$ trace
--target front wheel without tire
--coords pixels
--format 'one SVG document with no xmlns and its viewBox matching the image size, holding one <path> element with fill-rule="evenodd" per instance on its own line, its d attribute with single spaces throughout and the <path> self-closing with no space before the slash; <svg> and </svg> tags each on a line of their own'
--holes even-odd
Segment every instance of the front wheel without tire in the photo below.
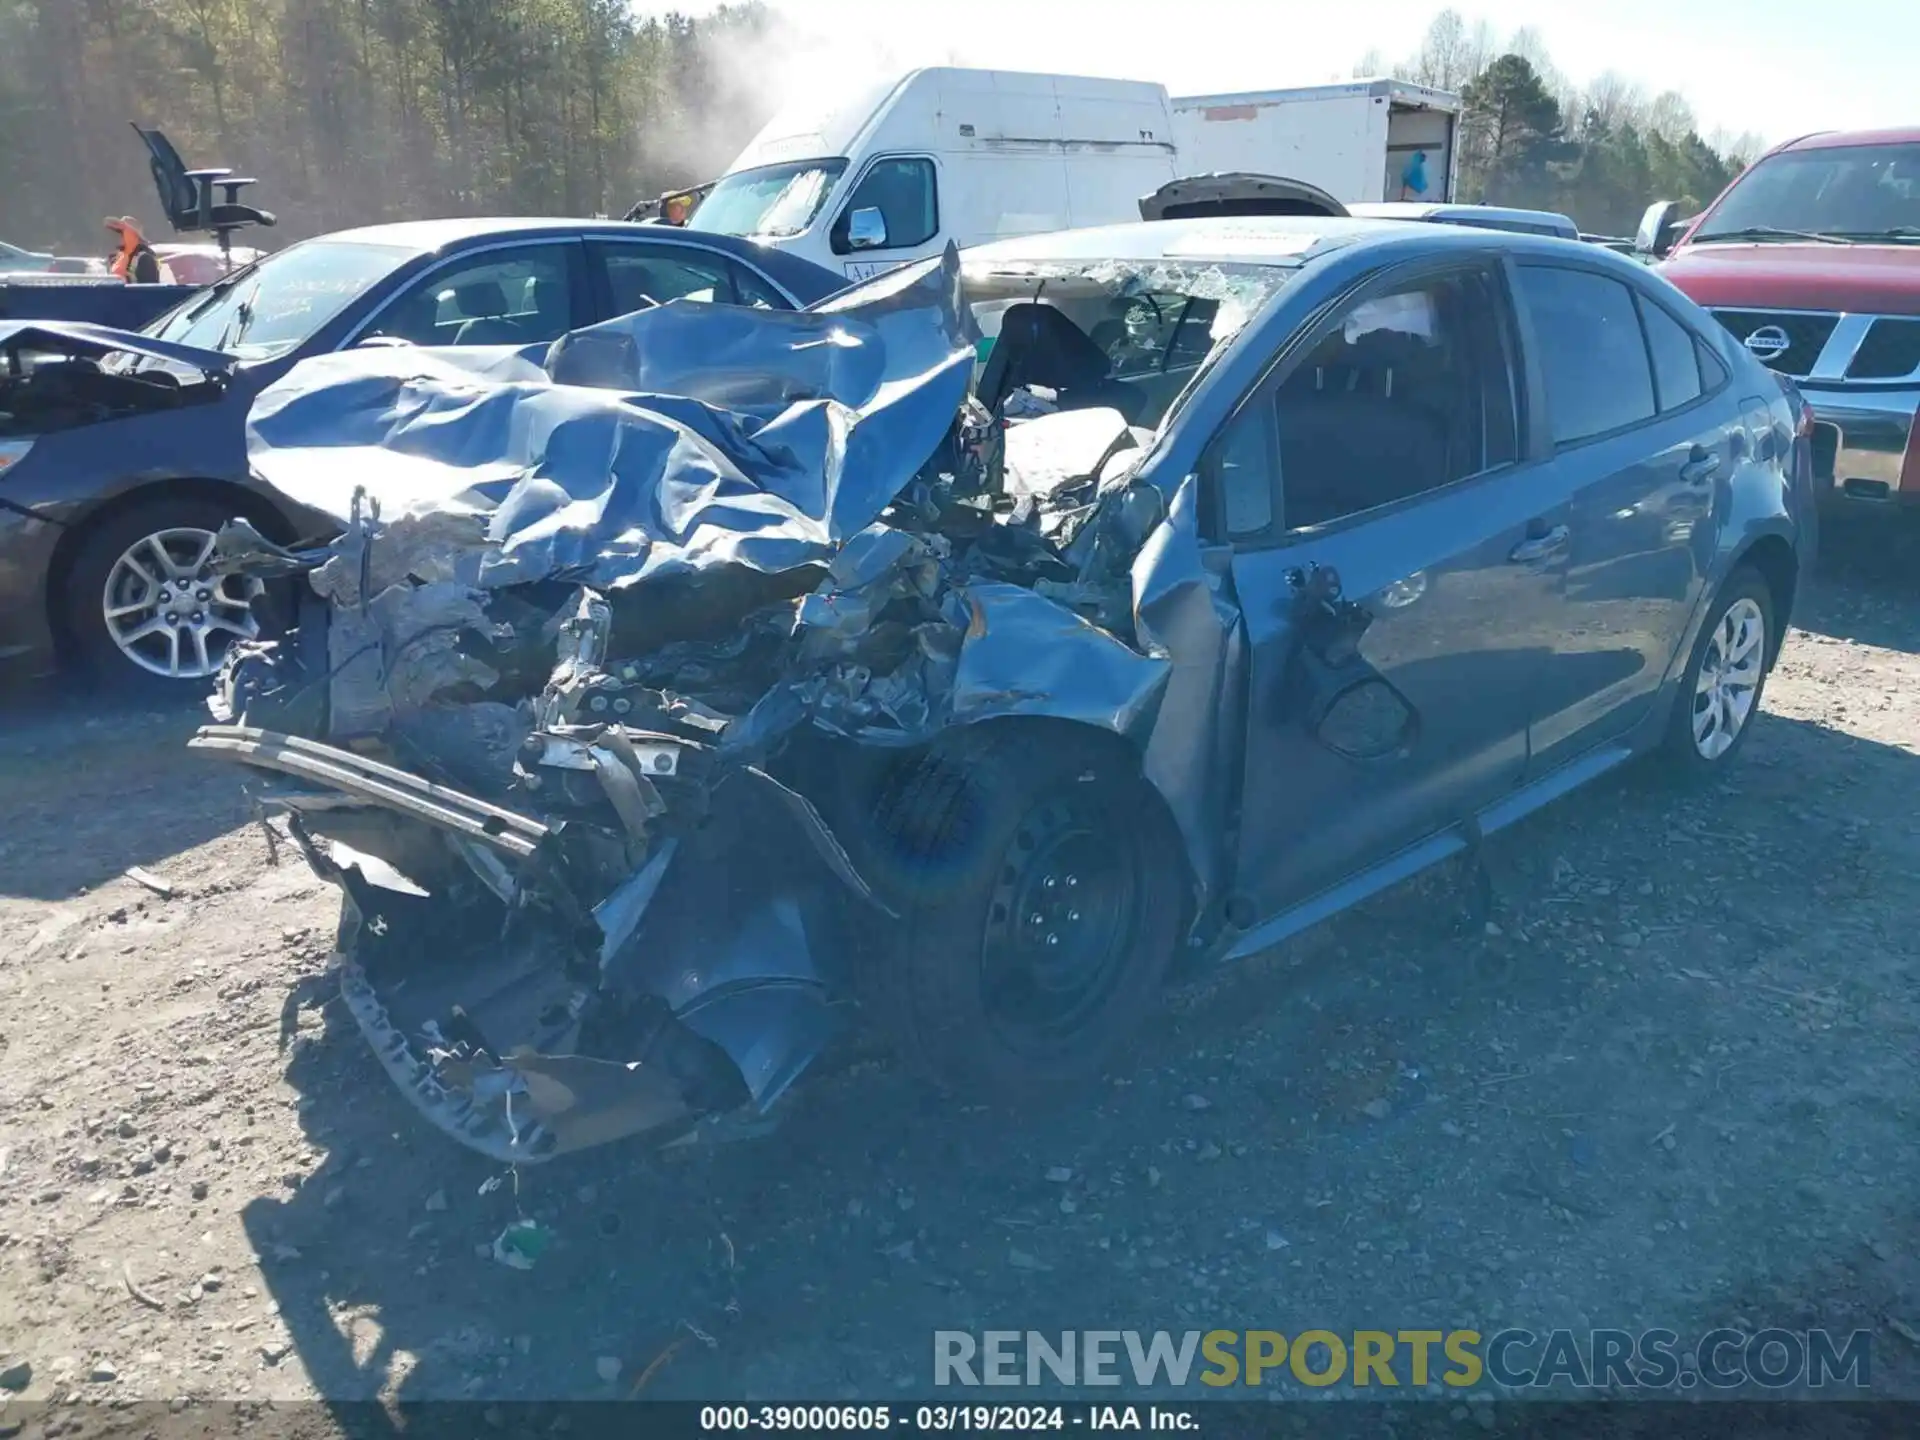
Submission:
<svg viewBox="0 0 1920 1440">
<path fill-rule="evenodd" d="M 1186 909 L 1186 868 L 1175 829 L 1155 795 L 1120 751 L 1047 734 L 988 733 L 943 747 L 887 779 L 877 808 L 885 843 L 880 876 L 905 913 L 879 958 L 876 987 L 902 1052 L 947 1089 L 1000 1099 L 1032 1100 L 1037 1092 L 1091 1079 L 1159 1003 Z"/>
<path fill-rule="evenodd" d="M 1779 639 L 1775 634 L 1772 592 L 1761 575 L 1743 566 L 1729 578 L 1710 610 L 1681 683 L 1663 747 L 1663 757 L 1670 771 L 1684 778 L 1701 778 L 1725 768 L 1743 744 L 1757 715 L 1769 667 Z"/>
<path fill-rule="evenodd" d="M 205 688 L 216 675 L 231 644 L 260 634 L 256 603 L 263 589 L 257 580 L 212 573 L 215 534 L 236 512 L 206 498 L 155 499 L 108 518 L 84 540 L 67 574 L 60 601 L 64 629 L 86 674 L 115 688 L 135 687 L 162 694 L 188 694 Z"/>
</svg>

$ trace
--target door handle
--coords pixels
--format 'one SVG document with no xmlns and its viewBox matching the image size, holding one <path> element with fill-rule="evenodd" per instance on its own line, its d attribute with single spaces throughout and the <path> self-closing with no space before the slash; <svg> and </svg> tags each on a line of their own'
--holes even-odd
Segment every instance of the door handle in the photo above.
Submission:
<svg viewBox="0 0 1920 1440">
<path fill-rule="evenodd" d="M 1703 484 L 1709 481 L 1718 473 L 1721 463 L 1719 455 L 1704 445 L 1696 444 L 1691 447 L 1688 460 L 1681 468 L 1680 472 L 1682 480 L 1689 484 Z"/>
<path fill-rule="evenodd" d="M 1570 531 L 1566 525 L 1556 525 L 1541 534 L 1532 536 L 1516 544 L 1510 552 L 1509 560 L 1515 563 L 1532 563 L 1553 558 L 1565 550 L 1570 540 Z"/>
</svg>

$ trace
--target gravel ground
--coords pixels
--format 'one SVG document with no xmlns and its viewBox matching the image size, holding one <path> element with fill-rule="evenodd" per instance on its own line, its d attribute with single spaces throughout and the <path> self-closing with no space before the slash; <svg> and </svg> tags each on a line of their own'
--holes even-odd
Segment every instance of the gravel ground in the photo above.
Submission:
<svg viewBox="0 0 1920 1440">
<path fill-rule="evenodd" d="M 1920 1239 L 1914 1202 L 1920 874 L 1920 582 L 1914 533 L 1875 527 L 1830 534 L 1824 572 L 1767 692 L 1766 713 L 1728 784 L 1686 800 L 1633 773 L 1568 799 L 1493 843 L 1496 908 L 1484 934 L 1460 940 L 1435 923 L 1431 885 L 1388 895 L 1267 956 L 1192 984 L 1100 1093 L 1011 1115 L 939 1102 L 873 1048 L 852 1044 L 803 1087 L 774 1133 L 745 1143 L 655 1155 L 631 1146 L 508 1175 L 440 1140 L 391 1093 L 322 978 L 335 900 L 291 851 L 275 860 L 232 771 L 182 751 L 192 715 L 107 715 L 33 699 L 0 719 L 0 1378 L 36 1399 L 559 1398 L 649 1396 L 895 1398 L 928 1392 L 934 1329 L 1623 1327 L 1871 1329 L 1874 1390 L 1920 1397 Z M 494 1236 L 518 1216 L 540 1220 L 555 1238 L 530 1272 L 488 1258 Z M 132 865 L 165 879 L 165 897 L 122 875 Z"/>
</svg>

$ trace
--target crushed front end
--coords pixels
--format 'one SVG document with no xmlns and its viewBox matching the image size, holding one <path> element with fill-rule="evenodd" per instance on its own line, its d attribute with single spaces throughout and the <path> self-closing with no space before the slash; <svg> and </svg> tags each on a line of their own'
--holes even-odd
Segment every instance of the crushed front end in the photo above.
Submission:
<svg viewBox="0 0 1920 1440">
<path fill-rule="evenodd" d="M 342 534 L 321 551 L 287 552 L 237 521 L 220 538 L 222 564 L 255 577 L 301 576 L 302 612 L 292 633 L 232 655 L 195 748 L 270 773 L 269 801 L 315 869 L 343 891 L 338 967 L 345 1002 L 392 1080 L 438 1129 L 494 1159 L 525 1164 L 642 1132 L 664 1140 L 772 1107 L 830 1039 L 866 970 L 904 943 L 898 867 L 873 819 L 874 777 L 913 763 L 950 731 L 1017 716 L 1082 726 L 1144 753 L 1173 668 L 1135 604 L 1166 605 L 1185 582 L 1134 562 L 1184 511 L 1132 477 L 1151 435 L 1098 406 L 1010 424 L 1007 397 L 974 394 L 979 336 L 953 254 L 799 316 L 676 303 L 566 337 L 545 355 L 375 349 L 310 362 L 260 397 L 249 432 L 256 469 L 294 502 L 337 514 Z"/>
</svg>

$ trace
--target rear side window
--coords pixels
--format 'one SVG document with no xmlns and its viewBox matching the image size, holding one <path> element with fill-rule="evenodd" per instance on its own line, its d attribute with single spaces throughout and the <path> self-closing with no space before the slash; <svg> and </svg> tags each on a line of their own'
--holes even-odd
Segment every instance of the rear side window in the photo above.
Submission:
<svg viewBox="0 0 1920 1440">
<path fill-rule="evenodd" d="M 1716 353 L 1703 342 L 1697 342 L 1698 357 L 1704 388 L 1709 392 L 1716 389 L 1730 378 L 1727 367 Z"/>
<path fill-rule="evenodd" d="M 1643 296 L 1639 299 L 1660 411 L 1671 411 L 1689 404 L 1703 393 L 1702 374 L 1697 341 L 1688 330 L 1657 304 Z"/>
<path fill-rule="evenodd" d="M 1530 313 L 1544 377 L 1553 438 L 1557 446 L 1571 445 L 1652 418 L 1656 412 L 1653 376 L 1632 293 L 1624 283 L 1593 272 L 1546 266 L 1519 266 L 1519 285 Z"/>
</svg>

